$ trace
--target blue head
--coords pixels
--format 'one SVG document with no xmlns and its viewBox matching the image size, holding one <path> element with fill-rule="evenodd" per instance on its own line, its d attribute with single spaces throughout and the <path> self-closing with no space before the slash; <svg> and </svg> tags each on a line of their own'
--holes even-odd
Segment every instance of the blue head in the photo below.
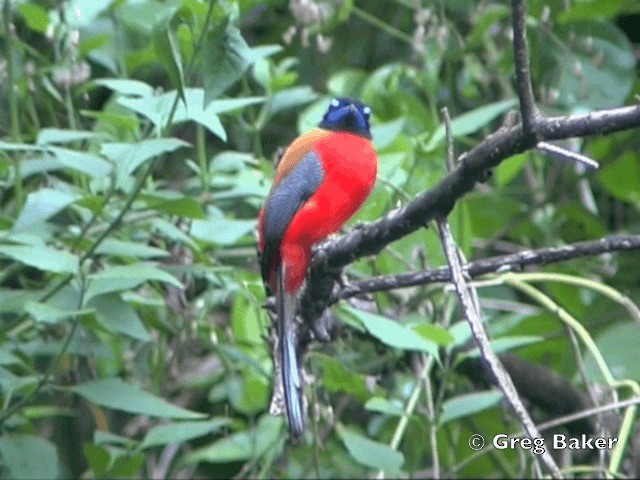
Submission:
<svg viewBox="0 0 640 480">
<path fill-rule="evenodd" d="M 331 101 L 328 109 L 318 127 L 328 130 L 349 132 L 366 138 L 371 139 L 370 126 L 369 121 L 371 110 L 369 107 L 356 100 L 345 98 L 336 98 Z"/>
</svg>

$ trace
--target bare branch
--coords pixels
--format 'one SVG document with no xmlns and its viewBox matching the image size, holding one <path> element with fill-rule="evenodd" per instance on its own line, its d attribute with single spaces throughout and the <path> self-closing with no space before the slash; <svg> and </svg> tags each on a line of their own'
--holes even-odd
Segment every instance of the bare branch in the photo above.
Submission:
<svg viewBox="0 0 640 480">
<path fill-rule="evenodd" d="M 529 438 L 534 439 L 542 437 L 521 401 L 510 377 L 497 356 L 490 348 L 489 340 L 482 324 L 480 312 L 476 310 L 463 274 L 462 266 L 458 257 L 458 253 L 449 229 L 448 223 L 443 219 L 439 219 L 437 223 L 442 244 L 451 272 L 452 282 L 455 288 L 464 318 L 469 325 L 476 344 L 480 351 L 485 364 L 485 368 L 491 373 L 495 382 L 502 392 L 506 401 L 514 412 Z M 542 463 L 553 478 L 562 478 L 560 470 L 549 452 L 545 450 L 540 457 Z"/>
<path fill-rule="evenodd" d="M 453 171 L 455 167 L 455 158 L 453 142 L 453 135 L 452 131 L 450 118 L 448 109 L 445 107 L 440 110 L 442 120 L 445 125 L 446 151 L 446 160 L 447 172 Z"/>
<path fill-rule="evenodd" d="M 523 130 L 526 135 L 534 134 L 535 125 L 540 115 L 535 104 L 529 68 L 529 60 L 526 36 L 526 7 L 525 0 L 512 0 L 512 7 L 513 41 L 514 51 L 514 58 L 516 77 L 516 88 L 520 103 L 520 107 L 522 119 Z"/>
<path fill-rule="evenodd" d="M 535 148 L 555 159 L 566 160 L 576 162 L 590 169 L 599 169 L 599 163 L 580 153 L 571 151 L 556 145 L 546 142 L 539 142 Z"/>
<path fill-rule="evenodd" d="M 613 402 L 612 403 L 583 410 L 577 412 L 569 415 L 558 417 L 552 420 L 539 424 L 538 427 L 540 431 L 546 430 L 582 419 L 597 415 L 614 410 L 625 408 L 640 404 L 640 397 L 632 397 L 632 398 L 625 400 Z"/>
<path fill-rule="evenodd" d="M 633 250 L 640 250 L 640 234 L 629 236 L 613 236 L 594 241 L 580 242 L 565 246 L 522 251 L 514 254 L 491 257 L 470 262 L 465 265 L 465 273 L 472 278 L 485 274 L 501 271 L 521 270 L 526 266 L 554 263 L 611 252 Z M 448 268 L 442 267 L 435 269 L 392 275 L 374 277 L 347 285 L 334 293 L 330 300 L 330 305 L 340 300 L 367 293 L 410 287 L 432 283 L 449 282 L 451 277 Z"/>
</svg>

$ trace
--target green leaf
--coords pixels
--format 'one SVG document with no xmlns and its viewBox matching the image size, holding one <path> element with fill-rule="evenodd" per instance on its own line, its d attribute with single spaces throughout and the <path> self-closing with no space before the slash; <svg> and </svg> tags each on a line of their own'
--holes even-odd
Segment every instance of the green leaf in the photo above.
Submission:
<svg viewBox="0 0 640 480">
<path fill-rule="evenodd" d="M 0 255 L 11 258 L 16 261 L 44 271 L 48 271 L 58 273 L 76 273 L 78 269 L 79 263 L 78 258 L 72 254 L 68 252 L 44 246 L 34 248 L 30 246 L 4 245 L 0 245 Z"/>
<path fill-rule="evenodd" d="M 48 151 L 54 154 L 55 160 L 48 156 L 26 162 L 22 177 L 25 178 L 30 175 L 44 171 L 55 170 L 63 168 L 70 168 L 74 170 L 82 172 L 94 177 L 103 177 L 108 175 L 111 171 L 111 165 L 101 158 L 93 154 L 86 152 L 81 152 L 54 146 L 46 146 L 16 143 L 0 142 L 0 150 L 9 151 L 24 151 L 39 152 L 44 156 Z"/>
<path fill-rule="evenodd" d="M 21 166 L 20 173 L 22 180 L 32 175 L 53 171 L 65 168 L 65 166 L 52 155 L 47 152 L 42 152 L 42 155 L 37 155 L 24 161 Z"/>
<path fill-rule="evenodd" d="M 75 311 L 63 310 L 49 304 L 34 302 L 28 302 L 25 307 L 25 311 L 32 316 L 34 320 L 41 323 L 54 324 L 71 317 L 84 313 L 89 313 L 90 310 Z"/>
<path fill-rule="evenodd" d="M 426 339 L 412 329 L 383 316 L 346 307 L 345 310 L 362 324 L 370 334 L 386 345 L 403 350 L 418 351 L 429 353 L 438 359 L 438 345 Z"/>
<path fill-rule="evenodd" d="M 35 225 L 45 221 L 57 214 L 70 204 L 74 202 L 77 197 L 67 192 L 45 188 L 28 194 L 25 204 L 14 224 L 12 228 L 12 233 L 24 231 Z"/>
<path fill-rule="evenodd" d="M 190 247 L 193 251 L 199 251 L 200 249 L 196 243 L 191 238 L 191 237 L 173 224 L 161 218 L 156 218 L 152 220 L 152 228 L 153 232 L 168 240 Z"/>
<path fill-rule="evenodd" d="M 233 336 L 234 342 L 240 345 L 246 345 L 248 344 L 259 345 L 262 341 L 264 333 L 263 316 L 260 311 L 256 308 L 254 303 L 246 297 L 242 295 L 238 295 L 232 300 L 233 302 L 230 314 L 229 323 Z"/>
<path fill-rule="evenodd" d="M 520 335 L 522 336 L 506 336 L 491 340 L 490 345 L 495 354 L 501 353 L 518 348 L 536 343 L 542 341 L 544 337 L 534 336 Z M 466 352 L 458 358 L 460 360 L 468 358 L 479 358 L 481 355 L 478 348 L 474 346 L 474 348 Z"/>
<path fill-rule="evenodd" d="M 160 193 L 157 190 L 154 195 L 140 195 L 139 199 L 147 204 L 149 208 L 171 215 L 177 215 L 184 218 L 200 219 L 207 218 L 199 202 L 194 198 L 184 196 L 176 192 L 170 191 Z"/>
<path fill-rule="evenodd" d="M 339 361 L 326 355 L 314 352 L 311 357 L 319 360 L 322 370 L 321 381 L 325 389 L 330 392 L 345 392 L 352 396 L 361 403 L 365 402 L 374 394 L 367 388 L 364 375 L 356 373 L 350 371 Z"/>
<path fill-rule="evenodd" d="M 146 281 L 146 280 L 138 278 L 107 278 L 95 279 L 96 278 L 90 280 L 84 297 L 85 305 L 93 298 L 107 293 L 116 292 L 120 292 L 133 289 Z"/>
<path fill-rule="evenodd" d="M 404 411 L 401 405 L 390 402 L 388 399 L 381 397 L 373 397 L 368 400 L 365 405 L 365 409 L 370 411 L 383 413 L 387 415 L 394 416 L 403 416 Z"/>
<path fill-rule="evenodd" d="M 110 462 L 111 456 L 108 450 L 102 446 L 90 443 L 83 443 L 83 453 L 90 469 L 96 477 L 100 478 L 102 476 L 107 472 Z"/>
<path fill-rule="evenodd" d="M 90 26 L 96 17 L 110 6 L 113 0 L 74 0 L 74 2 L 63 4 L 64 8 L 63 18 L 65 19 L 65 23 L 70 27 L 76 29 L 81 27 Z"/>
<path fill-rule="evenodd" d="M 148 259 L 165 257 L 169 255 L 167 251 L 141 243 L 120 240 L 112 238 L 106 238 L 98 247 L 95 251 L 96 254 L 109 255 L 116 257 L 128 257 Z"/>
<path fill-rule="evenodd" d="M 228 25 L 223 34 L 216 32 L 208 36 L 204 49 L 207 53 L 207 60 L 203 62 L 204 102 L 204 109 L 208 106 L 210 102 L 217 98 L 223 93 L 234 83 L 242 77 L 253 61 L 253 54 L 250 48 L 243 38 L 238 28 Z"/>
<path fill-rule="evenodd" d="M 530 155 L 527 153 L 523 153 L 514 156 L 500 163 L 497 168 L 494 169 L 493 177 L 497 186 L 502 186 L 506 185 L 514 179 L 521 171 Z"/>
<path fill-rule="evenodd" d="M 268 404 L 270 388 L 270 381 L 266 379 L 264 375 L 253 373 L 250 371 L 246 371 L 241 375 L 229 375 L 225 382 L 226 395 L 232 407 L 237 411 L 244 414 L 253 415 L 265 410 Z"/>
<path fill-rule="evenodd" d="M 146 36 L 150 36 L 154 27 L 159 24 L 167 25 L 179 9 L 182 2 L 176 1 L 146 0 L 131 2 L 123 2 L 119 8 L 120 20 L 124 26 L 130 28 L 132 32 Z"/>
<path fill-rule="evenodd" d="M 488 124 L 501 114 L 518 105 L 518 99 L 509 99 L 480 107 L 457 117 L 451 121 L 452 134 L 454 138 L 464 136 L 473 133 Z M 433 151 L 445 141 L 445 127 L 442 123 L 433 134 L 425 147 L 426 151 Z"/>
<path fill-rule="evenodd" d="M 619 0 L 615 1 L 607 0 L 588 0 L 590 1 L 571 2 L 568 9 L 561 9 L 556 17 L 559 24 L 574 22 L 580 20 L 591 20 L 595 17 L 606 18 L 612 18 L 624 14 L 631 14 L 640 12 L 640 4 L 635 0 Z"/>
<path fill-rule="evenodd" d="M 225 246 L 234 244 L 240 239 L 254 230 L 256 224 L 254 220 L 233 220 L 220 217 L 210 220 L 194 220 L 191 225 L 190 234 L 194 237 L 201 240 Z"/>
<path fill-rule="evenodd" d="M 178 124 L 190 120 L 200 123 L 212 133 L 222 139 L 226 141 L 226 133 L 219 119 L 218 114 L 240 109 L 250 105 L 263 102 L 265 98 L 259 97 L 252 97 L 218 100 L 209 103 L 205 109 L 204 104 L 204 90 L 191 88 L 185 90 L 186 105 L 180 102 L 175 111 L 172 124 Z M 157 128 L 162 127 L 167 120 L 174 104 L 176 95 L 175 90 L 156 97 L 131 98 L 123 97 L 118 99 L 118 103 L 148 118 L 152 121 Z"/>
<path fill-rule="evenodd" d="M 43 151 L 42 147 L 30 144 L 9 142 L 0 141 L 0 151 Z"/>
<path fill-rule="evenodd" d="M 302 110 L 302 111 L 298 118 L 297 127 L 299 133 L 304 133 L 312 129 L 317 127 L 327 109 L 330 99 L 326 97 L 323 97 Z"/>
<path fill-rule="evenodd" d="M 81 36 L 77 49 L 78 58 L 89 58 L 97 63 L 101 64 L 113 74 L 117 74 L 119 71 L 119 66 L 114 58 L 106 54 L 103 49 L 104 47 L 108 47 L 108 43 L 112 38 L 110 34 L 105 32 L 89 36 Z M 83 115 L 84 111 L 79 113 Z"/>
<path fill-rule="evenodd" d="M 5 433 L 0 440 L 0 454 L 7 478 L 18 480 L 30 480 L 34 479 L 53 480 L 59 478 L 60 467 L 55 445 L 47 440 L 31 435 Z"/>
<path fill-rule="evenodd" d="M 269 99 L 267 107 L 267 114 L 264 120 L 267 120 L 279 113 L 287 110 L 300 107 L 317 99 L 318 95 L 308 86 L 299 86 L 281 90 L 272 95 Z"/>
<path fill-rule="evenodd" d="M 538 42 L 545 41 L 545 47 L 538 43 L 539 55 L 541 60 L 537 69 L 545 74 L 541 80 L 547 89 L 554 92 L 554 106 L 568 112 L 577 112 L 616 107 L 623 104 L 631 92 L 636 77 L 635 68 L 636 63 L 632 46 L 626 34 L 610 21 L 590 20 L 562 25 L 554 29 L 557 43 L 548 44 L 547 33 L 536 32 Z"/>
<path fill-rule="evenodd" d="M 510 9 L 507 5 L 491 4 L 475 13 L 472 20 L 473 26 L 466 39 L 466 45 L 474 45 L 474 47 L 482 47 L 488 36 L 489 38 L 492 34 L 491 27 L 504 18 L 508 17 L 510 13 Z"/>
<path fill-rule="evenodd" d="M 592 213 L 585 209 L 582 203 L 578 201 L 568 202 L 556 209 L 554 216 L 559 226 L 559 230 L 560 236 L 564 242 L 568 244 L 585 240 L 598 239 L 606 236 L 608 232 L 604 226 L 600 216 Z M 637 198 L 640 200 L 640 193 Z M 640 201 L 638 205 L 640 208 Z"/>
<path fill-rule="evenodd" d="M 379 151 L 389 146 L 402 131 L 403 130 L 406 118 L 402 117 L 395 120 L 381 124 L 375 125 L 371 127 L 371 133 L 373 142 L 375 149 Z"/>
<path fill-rule="evenodd" d="M 52 405 L 33 405 L 35 406 L 25 407 L 23 410 L 25 418 L 32 420 L 36 420 L 51 417 L 63 417 L 76 418 L 77 413 L 74 409 L 65 407 L 60 407 Z"/>
<path fill-rule="evenodd" d="M 103 86 L 123 95 L 128 96 L 152 97 L 154 93 L 154 88 L 142 81 L 129 79 L 120 79 L 112 78 L 110 79 L 101 79 L 95 80 L 95 84 Z"/>
<path fill-rule="evenodd" d="M 260 458 L 265 452 L 283 439 L 283 417 L 274 417 L 268 414 L 261 417 L 255 428 L 232 434 L 206 447 L 196 450 L 185 457 L 184 463 L 196 463 L 200 462 L 221 463 L 241 461 Z"/>
<path fill-rule="evenodd" d="M 439 424 L 443 425 L 448 422 L 453 420 L 474 414 L 492 407 L 498 404 L 502 398 L 502 392 L 492 390 L 491 391 L 477 392 L 458 396 L 444 402 L 442 406 L 442 412 L 439 418 Z"/>
<path fill-rule="evenodd" d="M 38 377 L 34 376 L 16 376 L 10 371 L 0 366 L 0 389 L 5 394 L 10 396 L 15 391 L 26 387 L 30 387 L 38 383 Z"/>
<path fill-rule="evenodd" d="M 338 424 L 336 430 L 350 454 L 357 462 L 367 467 L 378 470 L 382 470 L 388 474 L 392 475 L 396 475 L 400 473 L 404 458 L 403 454 L 394 450 L 386 444 L 379 443 L 361 435 L 356 432 Z"/>
<path fill-rule="evenodd" d="M 108 470 L 105 474 L 103 478 L 138 478 L 142 466 L 145 461 L 145 456 L 142 454 L 130 454 L 127 452 L 120 452 L 112 449 L 111 454 L 111 459 Z"/>
<path fill-rule="evenodd" d="M 203 111 L 206 114 L 219 114 L 231 112 L 244 108 L 248 106 L 264 102 L 266 97 L 237 97 L 239 98 L 218 99 L 211 102 L 208 105 Z M 200 100 L 202 93 L 202 89 L 196 89 L 190 101 L 201 104 Z"/>
<path fill-rule="evenodd" d="M 25 2 L 18 5 L 18 11 L 25 22 L 30 29 L 36 32 L 43 34 L 46 32 L 49 22 L 48 14 L 47 11 L 37 4 L 30 2 Z"/>
<path fill-rule="evenodd" d="M 455 341 L 454 337 L 445 329 L 443 327 L 422 321 L 422 322 L 410 325 L 413 330 L 427 340 L 443 346 L 449 345 Z"/>
<path fill-rule="evenodd" d="M 102 146 L 102 154 L 114 162 L 118 175 L 120 181 L 134 172 L 138 167 L 157 156 L 165 153 L 172 152 L 182 147 L 188 146 L 189 144 L 177 138 L 158 138 L 154 139 L 148 139 L 134 143 L 107 143 Z"/>
<path fill-rule="evenodd" d="M 87 381 L 69 389 L 96 405 L 135 414 L 157 417 L 189 420 L 204 418 L 205 414 L 195 412 L 176 406 L 157 396 L 126 383 L 117 377 Z"/>
<path fill-rule="evenodd" d="M 0 365 L 11 365 L 20 364 L 23 362 L 19 358 L 14 355 L 8 350 L 3 347 L 0 347 Z"/>
<path fill-rule="evenodd" d="M 385 182 L 400 190 L 404 187 L 407 181 L 407 173 L 402 165 L 406 158 L 406 155 L 403 151 L 398 153 L 378 154 L 378 177 L 385 180 Z"/>
<path fill-rule="evenodd" d="M 140 341 L 145 342 L 150 341 L 150 336 L 135 310 L 116 293 L 109 293 L 103 295 L 95 296 L 86 302 L 86 308 L 96 309 L 96 318 L 103 327 L 112 332 L 122 333 Z"/>
<path fill-rule="evenodd" d="M 269 57 L 274 55 L 283 51 L 283 46 L 278 44 L 265 44 L 263 45 L 259 45 L 251 48 L 251 57 L 254 59 L 261 59 Z"/>
<path fill-rule="evenodd" d="M 361 98 L 362 87 L 369 76 L 365 70 L 357 69 L 343 69 L 332 75 L 326 83 L 327 90 L 334 96 L 338 97 Z"/>
<path fill-rule="evenodd" d="M 640 185 L 640 164 L 637 157 L 636 152 L 628 151 L 609 163 L 597 174 L 597 178 L 604 188 L 613 196 L 618 199 L 634 204 L 636 209 L 640 209 L 640 190 L 637 185 Z"/>
<path fill-rule="evenodd" d="M 129 448 L 135 447 L 138 443 L 137 441 L 109 431 L 99 430 L 95 430 L 93 437 L 94 443 L 100 445 L 115 445 L 124 447 Z"/>
<path fill-rule="evenodd" d="M 63 167 L 69 168 L 86 174 L 94 178 L 102 178 L 108 176 L 111 172 L 113 167 L 110 163 L 98 156 L 87 152 L 76 151 L 59 147 L 51 146 L 47 148 L 52 152 Z"/>
<path fill-rule="evenodd" d="M 594 338 L 595 344 L 606 362 L 613 376 L 617 379 L 631 379 L 635 381 L 640 381 L 640 363 L 637 359 L 638 347 L 640 343 L 640 331 L 635 323 L 627 321 L 622 323 L 616 323 L 610 326 Z M 584 367 L 587 379 L 594 382 L 602 382 L 602 374 L 590 351 L 585 352 Z"/>
<path fill-rule="evenodd" d="M 171 444 L 182 444 L 194 439 L 216 432 L 230 423 L 232 419 L 226 418 L 214 418 L 214 419 L 203 421 L 192 421 L 166 424 L 157 426 L 148 431 L 138 449 L 143 449 Z"/>
<path fill-rule="evenodd" d="M 170 274 L 149 263 L 134 263 L 129 265 L 115 266 L 108 266 L 99 272 L 89 276 L 91 280 L 113 279 L 138 280 L 142 283 L 148 281 L 160 281 L 174 286 L 178 288 L 183 287 L 179 280 Z"/>
<path fill-rule="evenodd" d="M 169 22 L 162 22 L 154 25 L 152 36 L 154 50 L 170 77 L 172 82 L 176 86 L 182 100 L 186 103 L 185 90 L 185 82 L 181 56 L 177 41 L 174 33 Z"/>
<path fill-rule="evenodd" d="M 95 132 L 80 130 L 74 130 L 51 128 L 43 128 L 38 133 L 36 143 L 40 145 L 63 144 L 81 141 L 96 138 L 98 136 Z"/>
<path fill-rule="evenodd" d="M 229 344 L 219 343 L 215 348 L 216 352 L 229 361 L 240 364 L 249 371 L 253 371 L 261 374 L 264 379 L 271 379 L 271 373 L 265 369 L 265 367 L 250 354 L 246 351 L 247 349 L 242 346 L 235 347 L 235 346 Z M 249 352 L 254 353 L 251 349 Z"/>
<path fill-rule="evenodd" d="M 105 202 L 105 198 L 104 195 L 87 195 L 83 197 L 78 199 L 77 199 L 75 203 L 77 206 L 85 208 L 95 215 L 99 215 L 101 212 Z"/>
</svg>

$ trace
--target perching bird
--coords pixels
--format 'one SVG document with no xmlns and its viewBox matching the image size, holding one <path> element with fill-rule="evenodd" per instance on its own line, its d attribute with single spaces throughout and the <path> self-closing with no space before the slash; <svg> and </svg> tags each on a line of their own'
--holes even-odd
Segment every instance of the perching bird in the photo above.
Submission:
<svg viewBox="0 0 640 480">
<path fill-rule="evenodd" d="M 333 99 L 318 127 L 298 137 L 286 149 L 277 166 L 273 184 L 258 218 L 258 250 L 263 280 L 268 294 L 276 294 L 280 362 L 286 414 L 291 436 L 298 437 L 303 434 L 305 425 L 303 410 L 302 387 L 293 332 L 296 312 L 296 295 L 302 286 L 310 263 L 312 246 L 336 231 L 356 212 L 369 194 L 374 184 L 377 170 L 377 158 L 372 144 L 369 121 L 370 108 L 355 100 L 344 98 Z"/>
</svg>

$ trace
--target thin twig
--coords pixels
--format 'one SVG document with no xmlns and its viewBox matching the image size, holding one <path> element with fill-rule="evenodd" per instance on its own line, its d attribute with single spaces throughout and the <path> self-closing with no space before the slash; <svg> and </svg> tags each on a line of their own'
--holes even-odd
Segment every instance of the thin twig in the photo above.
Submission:
<svg viewBox="0 0 640 480">
<path fill-rule="evenodd" d="M 614 402 L 610 404 L 595 407 L 587 409 L 564 416 L 559 417 L 549 421 L 539 424 L 538 427 L 540 431 L 547 430 L 559 426 L 568 424 L 578 420 L 598 415 L 612 410 L 625 409 L 631 406 L 640 404 L 640 397 L 635 397 L 630 399 Z"/>
<path fill-rule="evenodd" d="M 465 265 L 465 273 L 472 278 L 489 273 L 521 270 L 526 266 L 537 266 L 618 251 L 640 250 L 640 235 L 613 236 L 594 241 L 578 242 L 567 246 L 527 250 L 512 254 L 487 258 L 470 262 Z M 333 304 L 340 300 L 367 293 L 383 291 L 400 288 L 405 288 L 434 283 L 449 282 L 451 277 L 447 267 L 400 274 L 374 277 L 346 285 L 332 295 L 329 304 Z"/>
<path fill-rule="evenodd" d="M 455 288 L 464 318 L 468 322 L 475 341 L 485 362 L 485 366 L 503 393 L 505 399 L 520 422 L 529 438 L 533 439 L 540 438 L 540 434 L 521 401 L 510 377 L 497 356 L 490 348 L 489 340 L 482 324 L 480 313 L 476 309 L 471 297 L 468 287 L 464 278 L 462 266 L 458 257 L 458 253 L 449 229 L 448 224 L 445 219 L 438 219 L 437 224 L 444 252 L 451 271 L 452 282 Z M 562 476 L 559 468 L 547 450 L 539 456 L 543 465 L 553 478 L 561 478 Z"/>
<path fill-rule="evenodd" d="M 588 157 L 580 153 L 571 151 L 556 145 L 546 142 L 539 142 L 536 146 L 537 149 L 555 159 L 576 162 L 590 169 L 599 169 L 599 163 Z"/>
<path fill-rule="evenodd" d="M 451 122 L 448 109 L 445 107 L 440 110 L 442 120 L 445 125 L 446 153 L 446 162 L 447 172 L 453 171 L 455 167 L 455 161 L 453 141 L 453 135 L 451 126 Z"/>
<path fill-rule="evenodd" d="M 18 104 L 16 82 L 17 81 L 15 60 L 16 56 L 13 51 L 15 44 L 15 27 L 12 22 L 11 0 L 5 0 L 3 4 L 3 21 L 5 33 L 5 49 L 7 84 L 7 96 L 9 107 L 9 114 L 11 138 L 13 142 L 19 142 L 21 137 L 19 118 Z"/>
<path fill-rule="evenodd" d="M 380 29 L 390 36 L 410 45 L 412 44 L 413 40 L 411 36 L 381 20 L 376 16 L 371 14 L 355 5 L 351 5 L 351 12 L 362 20 L 370 24 L 371 25 Z"/>
<path fill-rule="evenodd" d="M 423 387 L 423 383 L 420 379 L 427 378 L 433 364 L 433 358 L 431 355 L 428 360 L 422 365 L 422 370 L 417 378 L 412 391 L 394 432 L 392 439 L 389 446 L 392 450 L 397 450 L 404 435 L 410 418 L 413 414 L 416 408 L 421 391 Z M 380 470 L 375 478 L 380 479 L 384 478 L 384 470 Z"/>
<path fill-rule="evenodd" d="M 520 103 L 520 108 L 522 119 L 522 127 L 525 135 L 529 135 L 534 132 L 536 122 L 539 116 L 539 113 L 535 104 L 529 68 L 529 61 L 526 37 L 526 7 L 525 0 L 512 0 L 512 7 L 513 39 L 515 69 L 516 75 L 516 88 Z"/>
</svg>

